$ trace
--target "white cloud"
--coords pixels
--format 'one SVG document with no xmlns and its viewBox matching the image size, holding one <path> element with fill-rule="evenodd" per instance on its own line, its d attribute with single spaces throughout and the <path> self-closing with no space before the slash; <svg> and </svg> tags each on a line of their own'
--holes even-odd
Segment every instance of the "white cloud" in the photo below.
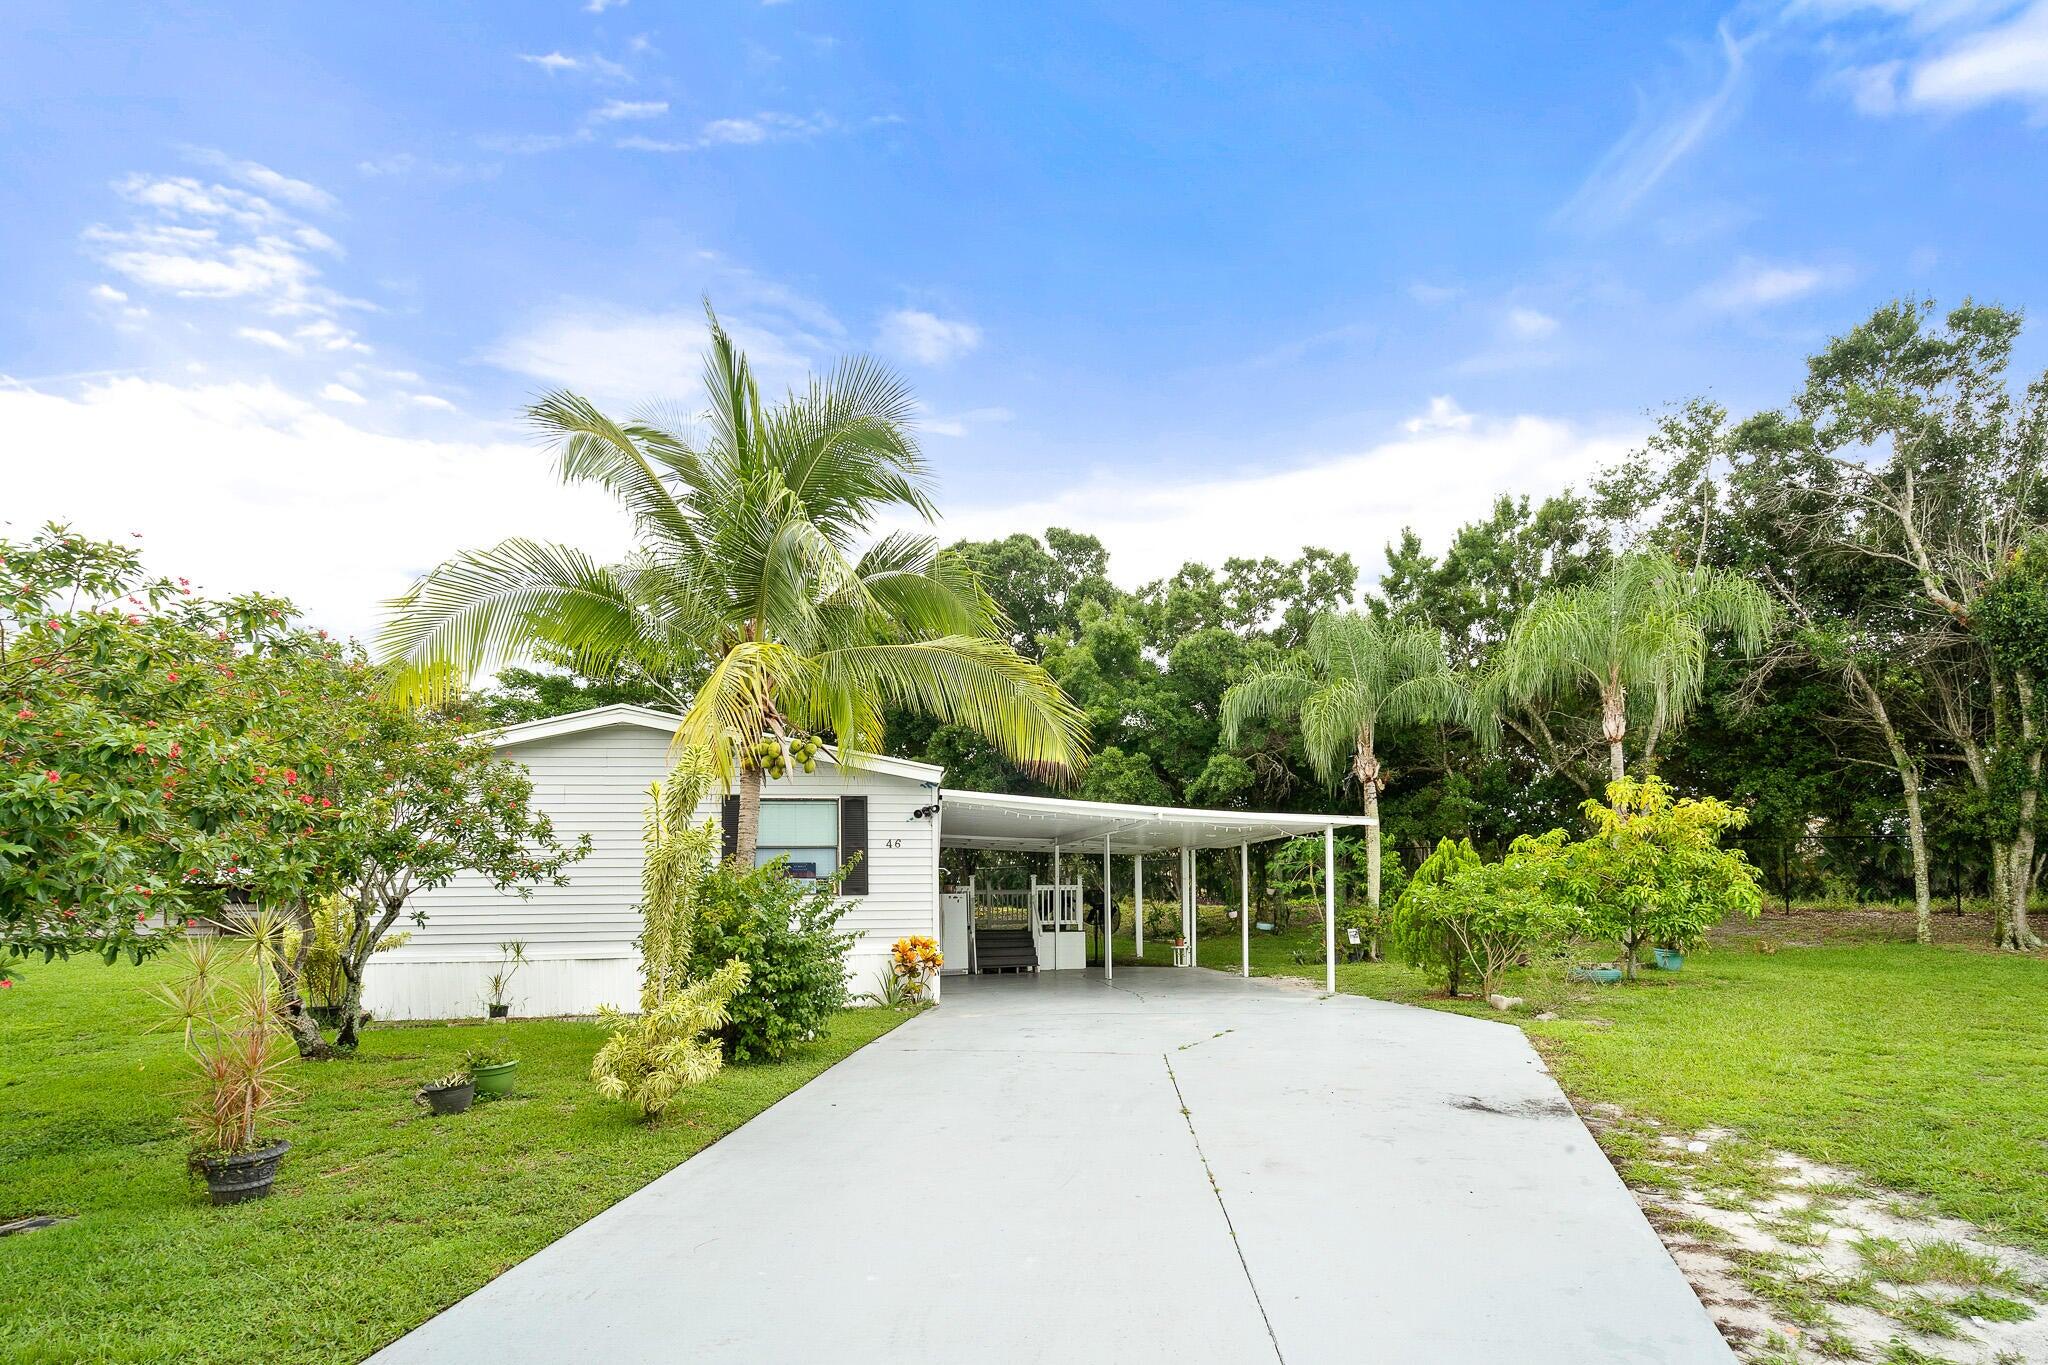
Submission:
<svg viewBox="0 0 2048 1365">
<path fill-rule="evenodd" d="M 777 112 L 762 112 L 749 117 L 722 118 L 707 122 L 699 132 L 700 145 L 753 145 L 766 142 L 808 138 L 839 129 L 839 122 L 828 115 L 816 114 L 806 117 Z"/>
<path fill-rule="evenodd" d="M 323 189 L 307 181 L 289 176 L 254 161 L 233 158 L 213 149 L 194 149 L 195 159 L 212 166 L 270 196 L 304 210 L 326 212 L 336 207 L 334 197 Z"/>
<path fill-rule="evenodd" d="M 1412 435 L 1436 431 L 1455 431 L 1470 430 L 1475 418 L 1465 411 L 1447 394 L 1431 397 L 1426 411 L 1403 422 L 1403 428 Z"/>
<path fill-rule="evenodd" d="M 695 142 L 653 138 L 636 134 L 617 139 L 613 144 L 617 149 L 661 153 L 677 153 L 695 150 L 700 144 Z"/>
<path fill-rule="evenodd" d="M 1899 102 L 1899 82 L 1904 63 L 1897 59 L 1863 66 L 1848 68 L 1837 74 L 1832 82 L 1848 92 L 1852 105 L 1860 112 L 1874 116 L 1888 114 L 1897 109 Z"/>
<path fill-rule="evenodd" d="M 881 349 L 898 357 L 924 365 L 942 365 L 971 352 L 980 345 L 982 334 L 978 326 L 967 321 L 945 319 L 925 310 L 901 309 L 886 316 L 880 325 L 878 343 Z"/>
<path fill-rule="evenodd" d="M 588 307 L 550 314 L 503 338 L 483 358 L 500 367 L 607 402 L 696 405 L 701 396 L 702 356 L 710 337 L 701 311 L 646 312 Z M 777 316 L 750 317 L 722 314 L 723 323 L 746 353 L 764 389 L 771 395 L 802 380 L 812 367 L 812 357 L 824 344 Z"/>
<path fill-rule="evenodd" d="M 339 383 L 330 382 L 320 390 L 320 396 L 328 401 L 352 405 L 362 405 L 366 401 L 362 395 Z"/>
<path fill-rule="evenodd" d="M 1436 284 L 1426 281 L 1417 280 L 1407 285 L 1407 292 L 1414 301 L 1425 306 L 1435 307 L 1452 301 L 1461 296 L 1464 291 L 1461 286 Z"/>
<path fill-rule="evenodd" d="M 0 385 L 0 426 L 27 449 L 88 449 L 93 460 L 29 460 L 9 473 L 7 533 L 14 534 L 48 519 L 68 520 L 88 534 L 119 539 L 140 528 L 152 570 L 190 576 L 211 593 L 264 589 L 290 595 L 319 624 L 341 633 L 371 634 L 381 620 L 380 602 L 405 588 L 413 575 L 458 551 L 519 534 L 568 540 L 602 556 L 618 555 L 628 546 L 625 524 L 595 490 L 564 488 L 552 477 L 548 459 L 525 442 L 423 440 L 374 432 L 268 383 L 186 386 L 129 378 L 93 384 L 74 396 Z"/>
<path fill-rule="evenodd" d="M 584 12 L 595 15 L 605 13 L 608 9 L 624 7 L 631 0 L 587 0 L 583 7 Z"/>
<path fill-rule="evenodd" d="M 1558 330 L 1560 323 L 1553 317 L 1528 307 L 1513 307 L 1507 313 L 1504 320 L 1504 328 L 1510 336 L 1518 340 L 1533 341 L 1548 338 Z"/>
<path fill-rule="evenodd" d="M 1460 523 L 1485 514 L 1498 489 L 1511 488 L 1539 497 L 1582 480 L 1637 445 L 1640 433 L 1592 431 L 1539 415 L 1483 419 L 1452 412 L 1450 427 L 1428 426 L 1351 453 L 1328 456 L 1284 470 L 1202 478 L 1171 468 L 1059 484 L 1061 491 L 1035 501 L 1010 501 L 947 510 L 942 536 L 984 538 L 1058 525 L 1099 535 L 1109 549 L 1116 578 L 1132 584 L 1169 574 L 1190 558 L 1215 564 L 1230 556 L 1291 556 L 1308 544 L 1353 552 L 1369 576 L 1377 571 L 1379 549 L 1410 525 L 1431 542 L 1441 546 Z"/>
<path fill-rule="evenodd" d="M 246 326 L 237 329 L 236 335 L 244 339 L 277 351 L 290 353 L 299 351 L 300 345 L 272 329 Z"/>
<path fill-rule="evenodd" d="M 629 101 L 612 99 L 591 112 L 590 118 L 597 122 L 608 122 L 626 120 L 642 120 L 656 118 L 667 113 L 669 106 L 666 101 Z"/>
<path fill-rule="evenodd" d="M 88 249 L 110 270 L 133 286 L 187 300 L 240 301 L 273 316 L 328 316 L 341 309 L 365 306 L 325 286 L 313 255 L 340 256 L 341 246 L 325 232 L 294 217 L 271 199 L 238 187 L 180 176 L 158 176 L 135 173 L 114 182 L 113 189 L 134 213 L 126 225 L 93 224 L 82 235 Z M 332 199 L 316 187 L 248 161 L 235 160 L 215 151 L 198 151 L 193 155 L 295 204 L 332 207 Z"/>
<path fill-rule="evenodd" d="M 1711 311 L 1733 313 L 1748 312 L 1783 304 L 1843 281 L 1844 273 L 1837 268 L 1814 264 L 1772 262 L 1744 256 L 1725 275 L 1696 291 L 1695 301 Z"/>
<path fill-rule="evenodd" d="M 424 393 L 416 393 L 408 396 L 408 401 L 417 406 L 438 411 L 456 411 L 455 405 L 446 399 L 434 394 Z"/>
<path fill-rule="evenodd" d="M 1015 413 L 1006 407 L 994 406 L 967 410 L 956 414 L 921 413 L 917 419 L 917 427 L 920 433 L 951 438 L 963 438 L 976 428 L 1006 423 L 1014 420 Z"/>
<path fill-rule="evenodd" d="M 294 336 L 322 350 L 334 352 L 348 351 L 368 355 L 374 349 L 359 339 L 356 333 L 329 319 L 322 319 L 295 329 Z"/>
<path fill-rule="evenodd" d="M 1572 197 L 1556 212 L 1556 222 L 1588 229 L 1609 228 L 1629 216 L 1643 198 L 1720 126 L 1733 109 L 1742 90 L 1746 45 L 1723 23 L 1717 30 L 1716 59 L 1720 70 L 1708 92 L 1688 98 L 1655 100 L 1639 93 L 1639 112 L 1632 128 L 1610 148 Z"/>
<path fill-rule="evenodd" d="M 1905 87 L 1909 98 L 1918 105 L 1961 108 L 2004 99 L 2015 99 L 2034 104 L 2048 103 L 2048 0 L 2038 0 L 2008 22 L 1964 37 L 1938 54 L 1916 65 Z"/>
<path fill-rule="evenodd" d="M 551 51 L 545 54 L 516 54 L 518 60 L 534 65 L 550 72 L 579 70 L 584 64 L 581 60 L 558 51 Z"/>
<path fill-rule="evenodd" d="M 93 298 L 101 302 L 111 304 L 125 304 L 128 300 L 128 295 L 122 291 L 103 283 L 93 287 L 90 293 Z"/>
</svg>

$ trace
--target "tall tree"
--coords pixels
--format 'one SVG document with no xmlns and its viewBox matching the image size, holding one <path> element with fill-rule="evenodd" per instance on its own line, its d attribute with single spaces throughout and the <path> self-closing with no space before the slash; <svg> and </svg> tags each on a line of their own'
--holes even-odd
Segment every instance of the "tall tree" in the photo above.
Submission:
<svg viewBox="0 0 2048 1365">
<path fill-rule="evenodd" d="M 769 407 L 747 362 L 713 314 L 703 381 L 710 403 L 700 431 L 614 420 L 574 393 L 553 393 L 528 411 L 534 427 L 554 443 L 561 478 L 603 487 L 632 515 L 639 547 L 624 563 L 606 566 L 569 547 L 518 538 L 444 562 L 398 599 L 384 639 L 409 689 L 433 694 L 488 664 L 535 651 L 556 650 L 587 677 L 704 675 L 685 711 L 676 741 L 709 754 L 720 783 L 740 793 L 738 860 L 751 862 L 757 843 L 765 750 L 829 732 L 850 762 L 882 747 L 888 708 L 924 713 L 984 734 L 1012 761 L 1053 774 L 1079 770 L 1087 744 L 1082 717 L 1042 670 L 1004 639 L 1001 615 L 964 560 L 943 554 L 932 536 L 897 531 L 859 548 L 878 515 L 894 511 L 932 518 L 926 469 L 910 428 L 916 401 L 894 374 L 864 357 L 849 359 Z"/>
<path fill-rule="evenodd" d="M 1223 742 L 1234 745 L 1251 721 L 1281 717 L 1297 718 L 1310 763 L 1325 781 L 1335 784 L 1347 775 L 1360 783 L 1364 813 L 1377 822 L 1384 777 L 1376 743 L 1383 726 L 1458 714 L 1465 696 L 1448 664 L 1437 630 L 1354 612 L 1321 617 L 1310 630 L 1304 650 L 1273 666 L 1255 669 L 1224 694 Z M 1367 828 L 1368 903 L 1376 913 L 1380 902 L 1381 835 L 1376 822 Z"/>
<path fill-rule="evenodd" d="M 1743 651 L 1754 653 L 1770 635 L 1780 614 L 1775 602 L 1752 582 L 1708 568 L 1682 569 L 1667 556 L 1652 552 L 1623 556 L 1585 586 L 1543 593 L 1519 616 L 1486 686 L 1494 705 L 1518 704 L 1589 686 L 1600 698 L 1602 736 L 1608 748 L 1611 781 L 1626 776 L 1624 747 L 1632 706 L 1647 729 L 1642 748 L 1646 765 L 1654 763 L 1656 748 L 1666 731 L 1680 722 L 1696 701 L 1704 679 L 1710 633 L 1725 630 Z"/>
<path fill-rule="evenodd" d="M 2016 311 L 1966 302 L 1937 319 L 1929 301 L 1889 303 L 1811 359 L 1805 388 L 1789 411 L 1762 414 L 1744 426 L 1751 454 L 1745 475 L 1772 492 L 1777 519 L 1798 539 L 1886 581 L 1907 626 L 1915 673 L 1928 694 L 1927 714 L 1962 765 L 1982 807 L 1998 940 L 2010 948 L 2038 946 L 2026 916 L 2036 868 L 2036 826 L 2042 815 L 2042 681 L 2027 652 L 1986 636 L 1979 607 L 2048 516 L 2048 374 L 2015 388 L 2008 376 L 2022 318 Z"/>
</svg>

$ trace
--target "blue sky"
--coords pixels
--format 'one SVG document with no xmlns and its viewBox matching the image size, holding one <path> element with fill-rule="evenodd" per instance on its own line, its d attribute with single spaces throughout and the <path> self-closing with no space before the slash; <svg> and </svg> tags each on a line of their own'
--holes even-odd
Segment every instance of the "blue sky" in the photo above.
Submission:
<svg viewBox="0 0 2048 1365">
<path fill-rule="evenodd" d="M 1627 448 L 1656 406 L 1705 391 L 1738 408 L 1781 399 L 1813 346 L 1898 293 L 2030 303 L 2047 296 L 2039 228 L 2048 202 L 2048 2 L 1783 5 L 995 6 L 565 0 L 459 5 L 15 4 L 0 22 L 0 418 L 15 435 L 4 516 L 16 525 L 58 515 L 107 534 L 143 531 L 160 566 L 224 587 L 277 586 L 343 629 L 368 629 L 378 600 L 445 552 L 520 531 L 615 546 L 620 530 L 600 505 L 553 489 L 515 417 L 529 394 L 567 384 L 625 411 L 650 398 L 690 405 L 707 293 L 776 383 L 863 348 L 897 362 L 920 392 L 949 535 L 1071 524 L 1102 533 L 1129 581 L 1193 558 L 1331 544 L 1370 564 L 1403 523 L 1437 540 L 1501 491 L 1548 492 Z"/>
</svg>

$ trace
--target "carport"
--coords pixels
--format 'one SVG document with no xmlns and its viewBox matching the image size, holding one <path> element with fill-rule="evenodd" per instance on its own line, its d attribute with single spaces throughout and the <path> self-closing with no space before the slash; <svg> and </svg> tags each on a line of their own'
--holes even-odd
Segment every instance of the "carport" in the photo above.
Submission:
<svg viewBox="0 0 2048 1365">
<path fill-rule="evenodd" d="M 1041 917 L 1079 922 L 1079 886 L 1064 880 L 1065 860 L 1100 857 L 1106 907 L 1115 905 L 1115 859 L 1130 858 L 1130 886 L 1134 892 L 1133 941 L 1138 952 L 1143 950 L 1143 859 L 1170 854 L 1180 859 L 1181 923 L 1190 950 L 1183 965 L 1196 966 L 1198 950 L 1193 902 L 1195 857 L 1201 850 L 1238 849 L 1239 926 L 1242 973 L 1249 976 L 1250 896 L 1250 849 L 1253 844 L 1317 834 L 1323 835 L 1325 989 L 1334 992 L 1336 955 L 1335 831 L 1377 824 L 1369 817 L 1164 807 L 945 789 L 937 813 L 940 847 L 1046 853 L 1053 859 L 1053 882 L 1032 900 L 1033 930 Z M 1104 914 L 1104 944 L 1113 944 L 1113 910 Z M 1104 951 L 1104 976 L 1114 979 L 1113 951 Z"/>
</svg>

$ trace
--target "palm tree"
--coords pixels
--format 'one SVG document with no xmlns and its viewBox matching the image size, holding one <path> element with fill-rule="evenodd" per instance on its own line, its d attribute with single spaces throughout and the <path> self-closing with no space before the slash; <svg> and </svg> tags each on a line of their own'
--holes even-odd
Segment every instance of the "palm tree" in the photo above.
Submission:
<svg viewBox="0 0 2048 1365">
<path fill-rule="evenodd" d="M 1632 708 L 1648 728 L 1643 757 L 1654 763 L 1656 745 L 1667 730 L 1680 722 L 1698 699 L 1704 681 L 1709 633 L 1725 630 L 1747 654 L 1758 650 L 1776 627 L 1779 610 L 1770 595 L 1749 580 L 1711 568 L 1684 569 L 1664 554 L 1638 553 L 1619 558 L 1591 583 L 1540 594 L 1516 620 L 1486 685 L 1495 700 L 1526 705 L 1591 685 L 1601 699 L 1602 735 L 1608 747 L 1611 781 L 1625 776 L 1624 744 Z"/>
<path fill-rule="evenodd" d="M 690 691 L 675 742 L 708 753 L 718 782 L 740 795 L 737 859 L 750 864 L 757 844 L 762 783 L 829 733 L 848 765 L 882 746 L 885 711 L 896 708 L 976 730 L 1018 764 L 1055 779 L 1075 773 L 1085 759 L 1086 721 L 1045 672 L 1006 644 L 1001 614 L 970 571 L 928 535 L 899 530 L 859 547 L 878 512 L 907 511 L 931 520 L 927 473 L 910 428 L 916 402 L 886 367 L 853 357 L 773 406 L 765 406 L 747 361 L 712 314 L 704 381 L 710 407 L 699 428 L 612 420 L 576 394 L 555 392 L 528 409 L 531 422 L 553 445 L 563 481 L 600 485 L 632 515 L 637 547 L 622 563 L 605 565 L 568 546 L 518 538 L 460 555 L 432 570 L 395 601 L 383 646 L 398 662 L 401 689 L 432 696 L 496 663 L 531 654 L 564 662 L 593 677 L 639 674 Z"/>
<path fill-rule="evenodd" d="M 1247 725 L 1263 719 L 1297 718 L 1309 762 L 1320 777 L 1335 785 L 1347 772 L 1361 784 L 1364 814 L 1377 820 L 1379 795 L 1386 780 L 1375 748 L 1381 726 L 1461 714 L 1465 697 L 1448 663 L 1441 634 L 1433 627 L 1355 613 L 1319 617 L 1312 627 L 1304 650 L 1271 667 L 1255 670 L 1226 691 L 1222 705 L 1224 742 L 1234 746 Z M 1377 822 L 1366 829 L 1368 901 L 1376 912 L 1380 901 L 1381 841 Z"/>
</svg>

